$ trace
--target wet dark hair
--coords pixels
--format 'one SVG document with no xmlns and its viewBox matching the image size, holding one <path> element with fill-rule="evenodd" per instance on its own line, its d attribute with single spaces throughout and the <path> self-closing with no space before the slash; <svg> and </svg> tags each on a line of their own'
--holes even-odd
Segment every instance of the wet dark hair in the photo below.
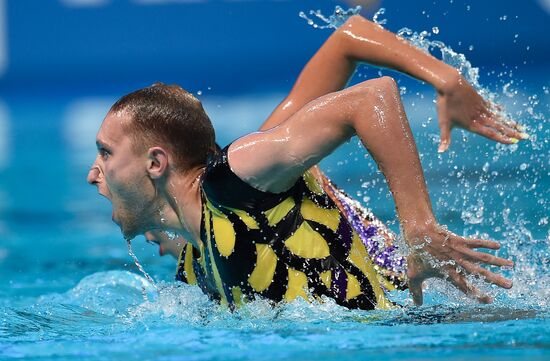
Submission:
<svg viewBox="0 0 550 361">
<path fill-rule="evenodd" d="M 173 153 L 176 170 L 183 171 L 201 165 L 205 165 L 209 156 L 216 152 L 215 133 L 211 122 L 200 101 L 190 93 L 176 85 L 166 85 L 162 83 L 156 83 L 151 86 L 135 91 L 122 97 L 111 107 L 110 112 L 127 112 L 132 118 L 130 123 L 125 126 L 133 138 L 133 143 L 136 150 L 141 150 L 157 143 L 170 147 Z"/>
</svg>

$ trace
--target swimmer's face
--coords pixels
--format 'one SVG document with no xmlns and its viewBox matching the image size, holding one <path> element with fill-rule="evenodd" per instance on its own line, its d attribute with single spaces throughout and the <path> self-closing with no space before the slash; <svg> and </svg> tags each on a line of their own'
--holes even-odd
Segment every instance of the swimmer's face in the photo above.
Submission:
<svg viewBox="0 0 550 361">
<path fill-rule="evenodd" d="M 146 151 L 138 152 L 132 145 L 133 140 L 127 133 L 126 127 L 131 120 L 130 116 L 126 112 L 110 113 L 104 119 L 97 135 L 96 141 L 98 152 L 96 159 L 89 172 L 87 179 L 88 183 L 97 186 L 99 193 L 109 199 L 112 204 L 112 219 L 120 228 L 126 238 L 132 238 L 154 227 L 151 223 L 158 215 L 159 207 L 156 198 L 155 186 L 146 170 L 150 162 Z"/>
</svg>

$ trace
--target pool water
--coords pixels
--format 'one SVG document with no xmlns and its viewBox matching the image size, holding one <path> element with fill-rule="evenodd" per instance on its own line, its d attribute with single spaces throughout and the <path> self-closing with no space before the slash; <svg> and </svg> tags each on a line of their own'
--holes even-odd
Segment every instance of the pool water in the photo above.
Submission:
<svg viewBox="0 0 550 361">
<path fill-rule="evenodd" d="M 95 134 L 104 115 L 118 95 L 104 94 L 82 97 L 59 94 L 42 97 L 5 96 L 0 102 L 0 316 L 0 359 L 123 360 L 258 360 L 450 359 L 503 360 L 522 358 L 550 360 L 549 185 L 549 82 L 540 74 L 548 74 L 548 69 L 530 69 L 514 73 L 514 80 L 493 72 L 486 84 L 518 121 L 526 126 L 531 139 L 514 146 L 500 146 L 478 136 L 455 130 L 450 153 L 437 154 L 438 131 L 432 90 L 403 77 L 398 78 L 407 112 L 418 144 L 436 216 L 455 233 L 490 238 L 503 242 L 499 254 L 513 258 L 516 268 L 502 272 L 514 280 L 514 287 L 508 291 L 491 288 L 479 280 L 471 280 L 496 298 L 493 305 L 477 305 L 440 280 L 428 281 L 424 307 L 412 307 L 407 291 L 391 295 L 402 307 L 387 311 L 346 310 L 329 300 L 312 304 L 302 301 L 272 307 L 263 300 L 256 300 L 233 313 L 209 301 L 198 288 L 173 282 L 175 259 L 159 257 L 156 249 L 139 238 L 132 243 L 139 259 L 157 283 L 158 291 L 136 270 L 117 227 L 110 222 L 111 206 L 85 183 L 87 171 L 95 156 Z M 366 204 L 393 229 L 398 232 L 392 201 L 380 172 L 354 139 L 323 162 L 323 169 L 339 185 Z M 219 143 L 223 145 L 246 132 L 255 130 L 282 98 L 283 91 L 227 96 L 205 93 L 200 96 L 217 129 Z M 379 71 L 365 68 L 358 71 L 357 80 L 377 76 Z"/>
</svg>

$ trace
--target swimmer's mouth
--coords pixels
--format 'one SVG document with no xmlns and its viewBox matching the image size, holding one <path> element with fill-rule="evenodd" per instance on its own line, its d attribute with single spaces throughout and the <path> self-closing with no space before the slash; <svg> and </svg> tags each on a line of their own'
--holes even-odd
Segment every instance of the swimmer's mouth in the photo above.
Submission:
<svg viewBox="0 0 550 361">
<path fill-rule="evenodd" d="M 101 191 L 98 190 L 98 194 L 103 197 L 110 201 L 111 201 L 109 197 L 101 192 Z"/>
</svg>

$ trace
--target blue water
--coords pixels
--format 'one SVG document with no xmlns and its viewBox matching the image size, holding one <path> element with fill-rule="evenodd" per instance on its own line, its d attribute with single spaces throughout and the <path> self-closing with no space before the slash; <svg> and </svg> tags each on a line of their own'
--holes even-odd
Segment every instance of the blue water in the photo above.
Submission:
<svg viewBox="0 0 550 361">
<path fill-rule="evenodd" d="M 438 130 L 431 89 L 403 77 L 397 78 L 421 156 L 436 217 L 457 234 L 485 237 L 503 242 L 499 254 L 514 259 L 516 268 L 502 272 L 514 280 L 514 287 L 508 291 L 491 288 L 479 280 L 471 280 L 496 298 L 493 305 L 478 305 L 441 281 L 428 281 L 424 307 L 413 307 L 405 291 L 391 296 L 404 307 L 390 311 L 351 311 L 338 306 L 329 300 L 322 303 L 297 302 L 273 308 L 260 299 L 232 313 L 209 301 L 198 288 L 172 282 L 176 260 L 159 256 L 156 249 L 139 238 L 132 243 L 141 262 L 157 282 L 159 292 L 136 270 L 117 227 L 110 222 L 111 206 L 85 183 L 86 172 L 95 155 L 95 135 L 102 118 L 118 94 L 93 94 L 82 98 L 60 93 L 37 97 L 6 95 L 0 99 L 0 303 L 0 359 L 127 360 L 258 360 L 451 359 L 515 360 L 519 358 L 550 359 L 550 279 L 549 128 L 547 120 L 550 115 L 548 68 L 495 69 L 480 69 L 480 83 L 495 96 L 515 119 L 526 126 L 531 139 L 514 146 L 502 146 L 455 129 L 450 153 L 437 154 Z M 399 231 L 392 204 L 384 179 L 355 139 L 321 164 L 336 183 L 364 202 L 395 231 Z M 245 133 L 256 129 L 285 94 L 282 89 L 261 93 L 221 96 L 204 89 L 200 96 L 217 129 L 219 144 L 225 144 Z M 360 68 L 355 81 L 380 75 L 378 69 Z"/>
</svg>

